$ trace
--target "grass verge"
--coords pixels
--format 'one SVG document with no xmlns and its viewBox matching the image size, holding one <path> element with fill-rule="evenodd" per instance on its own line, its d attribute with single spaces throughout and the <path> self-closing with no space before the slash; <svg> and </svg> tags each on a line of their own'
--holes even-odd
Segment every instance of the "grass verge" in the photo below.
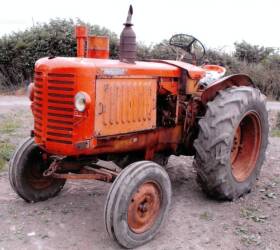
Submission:
<svg viewBox="0 0 280 250">
<path fill-rule="evenodd" d="M 0 141 L 0 171 L 3 170 L 6 165 L 6 164 L 10 159 L 15 148 L 13 144 L 12 144 L 7 141 Z"/>
<path fill-rule="evenodd" d="M 271 136 L 274 137 L 280 137 L 280 130 L 278 129 L 273 129 L 271 132 Z"/>
<path fill-rule="evenodd" d="M 20 126 L 20 122 L 16 117 L 12 116 L 8 115 L 10 116 L 5 117 L 5 120 L 4 118 L 2 122 L 1 120 L 0 129 L 0 133 L 5 134 L 11 134 L 15 132 Z"/>
</svg>

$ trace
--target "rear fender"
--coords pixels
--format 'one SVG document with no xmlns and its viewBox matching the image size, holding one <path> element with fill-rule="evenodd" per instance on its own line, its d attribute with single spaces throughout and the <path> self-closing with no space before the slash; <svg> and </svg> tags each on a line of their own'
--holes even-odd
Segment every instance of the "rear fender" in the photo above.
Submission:
<svg viewBox="0 0 280 250">
<path fill-rule="evenodd" d="M 232 75 L 225 77 L 224 77 L 215 82 L 205 89 L 201 96 L 201 100 L 204 105 L 208 102 L 213 100 L 220 90 L 223 90 L 229 88 L 233 86 L 247 86 L 256 87 L 251 78 L 248 76 L 244 74 L 234 74 L 236 75 Z"/>
</svg>

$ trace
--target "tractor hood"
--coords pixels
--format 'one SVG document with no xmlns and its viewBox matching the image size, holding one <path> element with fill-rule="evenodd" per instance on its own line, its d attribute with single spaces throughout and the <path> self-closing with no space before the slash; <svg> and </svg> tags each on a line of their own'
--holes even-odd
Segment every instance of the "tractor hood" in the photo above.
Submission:
<svg viewBox="0 0 280 250">
<path fill-rule="evenodd" d="M 180 77 L 181 70 L 178 66 L 169 64 L 165 62 L 144 62 L 136 61 L 135 64 L 129 64 L 121 62 L 118 60 L 101 59 L 83 58 L 77 58 L 57 57 L 51 59 L 47 58 L 43 58 L 37 61 L 35 66 L 36 70 L 51 73 L 52 71 L 63 70 L 69 70 L 78 75 L 84 75 L 86 74 L 108 76 L 133 76 L 140 75 L 166 77 Z"/>
</svg>

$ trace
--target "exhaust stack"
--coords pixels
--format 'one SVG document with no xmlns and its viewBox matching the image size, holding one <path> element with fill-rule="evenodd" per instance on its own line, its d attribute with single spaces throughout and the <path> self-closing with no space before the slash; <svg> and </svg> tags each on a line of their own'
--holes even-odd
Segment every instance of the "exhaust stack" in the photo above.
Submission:
<svg viewBox="0 0 280 250">
<path fill-rule="evenodd" d="M 85 45 L 87 37 L 87 28 L 84 26 L 76 26 L 75 33 L 76 33 L 77 47 L 77 57 L 85 57 Z"/>
<path fill-rule="evenodd" d="M 126 22 L 124 25 L 125 26 L 120 36 L 119 58 L 121 62 L 129 63 L 134 64 L 136 59 L 136 37 L 135 33 L 132 28 L 133 24 L 131 22 L 133 11 L 132 5 L 130 5 Z"/>
</svg>

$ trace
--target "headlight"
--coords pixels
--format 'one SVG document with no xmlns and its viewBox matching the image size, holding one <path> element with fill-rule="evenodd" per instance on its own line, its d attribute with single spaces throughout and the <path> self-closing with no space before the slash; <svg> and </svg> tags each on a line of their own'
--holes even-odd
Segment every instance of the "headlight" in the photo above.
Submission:
<svg viewBox="0 0 280 250">
<path fill-rule="evenodd" d="M 30 101 L 33 102 L 34 96 L 34 83 L 33 82 L 28 85 L 28 89 L 27 90 Z"/>
<path fill-rule="evenodd" d="M 88 106 L 90 102 L 90 98 L 88 94 L 84 92 L 78 92 L 75 96 L 75 108 L 80 112 L 84 112 L 87 107 Z"/>
</svg>

